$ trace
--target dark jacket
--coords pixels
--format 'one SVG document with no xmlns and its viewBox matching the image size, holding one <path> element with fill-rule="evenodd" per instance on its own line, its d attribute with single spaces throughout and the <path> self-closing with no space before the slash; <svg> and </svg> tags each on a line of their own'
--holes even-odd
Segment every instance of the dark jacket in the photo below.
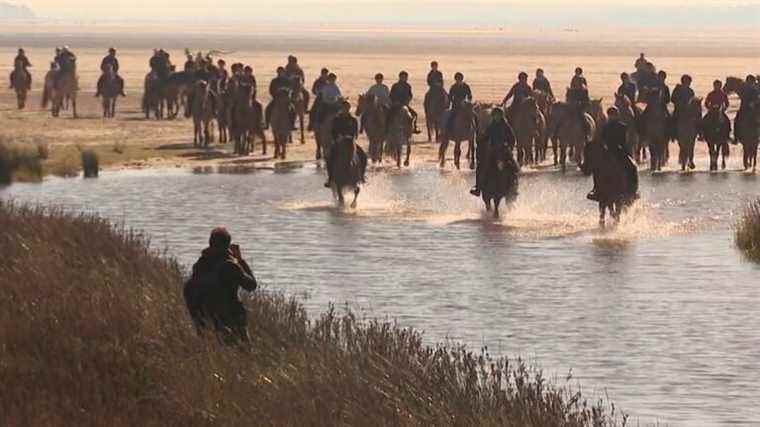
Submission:
<svg viewBox="0 0 760 427">
<path fill-rule="evenodd" d="M 202 301 L 188 301 L 189 308 L 202 307 L 203 315 L 220 320 L 224 323 L 228 323 L 228 320 L 237 318 L 244 313 L 244 309 L 238 297 L 238 291 L 240 287 L 249 291 L 257 289 L 257 282 L 248 264 L 244 261 L 236 260 L 228 250 L 224 251 L 213 248 L 208 248 L 203 251 L 201 256 L 193 267 L 191 280 L 200 281 L 204 276 L 215 272 L 217 276 L 216 285 L 212 291 L 204 293 Z"/>
<path fill-rule="evenodd" d="M 412 89 L 410 85 L 406 82 L 399 81 L 392 86 L 390 93 L 390 99 L 393 104 L 402 105 L 408 105 L 413 98 Z"/>
<path fill-rule="evenodd" d="M 532 94 L 532 88 L 527 83 L 523 83 L 519 81 L 513 85 L 505 97 L 505 101 L 512 97 L 512 104 L 516 105 L 523 100 L 531 96 Z"/>
<path fill-rule="evenodd" d="M 636 85 L 632 82 L 625 82 L 627 83 L 622 83 L 619 87 L 617 91 L 618 94 L 627 96 L 631 102 L 636 102 L 636 98 L 637 90 Z"/>
<path fill-rule="evenodd" d="M 444 80 L 442 72 L 437 70 L 432 70 L 428 73 L 427 78 L 427 83 L 429 87 L 431 87 L 435 85 L 443 87 Z"/>
<path fill-rule="evenodd" d="M 670 100 L 677 108 L 682 106 L 686 104 L 691 99 L 695 96 L 693 89 L 679 84 L 673 90 L 671 95 Z"/>
<path fill-rule="evenodd" d="M 554 95 L 549 80 L 545 77 L 541 78 L 534 79 L 532 86 L 533 90 L 541 91 L 550 95 L 553 97 Z"/>
<path fill-rule="evenodd" d="M 311 90 L 313 95 L 318 95 L 322 87 L 326 84 L 327 84 L 327 78 L 321 76 L 315 80 L 312 86 L 312 90 Z"/>
<path fill-rule="evenodd" d="M 290 80 L 286 77 L 275 77 L 271 82 L 269 87 L 269 91 L 270 95 L 274 98 L 277 92 L 281 90 L 290 90 L 291 84 Z"/>
<path fill-rule="evenodd" d="M 602 140 L 608 149 L 614 152 L 625 151 L 627 134 L 627 125 L 619 120 L 611 120 L 602 128 Z"/>
<path fill-rule="evenodd" d="M 356 139 L 358 132 L 358 120 L 349 114 L 339 114 L 334 119 L 332 127 L 332 133 L 333 139 L 337 141 L 339 138 L 347 135 L 352 137 L 352 139 Z"/>
<path fill-rule="evenodd" d="M 17 55 L 15 59 L 14 60 L 14 66 L 18 65 L 22 68 L 27 68 L 32 66 L 28 58 L 24 55 Z"/>
<path fill-rule="evenodd" d="M 449 97 L 451 104 L 452 108 L 457 107 L 463 100 L 471 101 L 473 97 L 471 89 L 468 84 L 463 82 L 464 83 L 452 85 L 449 91 Z"/>
<path fill-rule="evenodd" d="M 505 147 L 514 147 L 516 140 L 513 130 L 506 120 L 502 119 L 503 120 L 493 121 L 486 130 L 486 135 L 488 138 L 489 143 L 491 147 L 497 147 L 501 148 Z"/>
<path fill-rule="evenodd" d="M 114 56 L 109 55 L 105 57 L 104 57 L 101 63 L 100 69 L 104 73 L 108 65 L 111 65 L 112 68 L 115 73 L 118 73 L 119 69 L 119 63 L 118 59 Z"/>
</svg>

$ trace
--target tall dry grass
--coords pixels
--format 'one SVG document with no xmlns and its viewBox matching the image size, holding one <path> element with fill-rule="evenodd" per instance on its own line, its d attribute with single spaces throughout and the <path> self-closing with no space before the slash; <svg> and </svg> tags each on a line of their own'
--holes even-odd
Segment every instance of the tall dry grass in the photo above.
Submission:
<svg viewBox="0 0 760 427">
<path fill-rule="evenodd" d="M 760 198 L 750 202 L 746 208 L 737 225 L 735 233 L 735 241 L 736 245 L 745 255 L 749 259 L 760 263 Z"/>
<path fill-rule="evenodd" d="M 16 180 L 29 181 L 40 181 L 44 174 L 42 160 L 38 149 L 20 144 L 16 144 L 0 136 L 0 185 L 7 185 Z"/>
<path fill-rule="evenodd" d="M 296 300 L 260 291 L 248 302 L 252 343 L 249 349 L 219 346 L 211 337 L 201 339 L 194 333 L 181 299 L 182 272 L 178 265 L 150 248 L 145 237 L 113 226 L 99 217 L 0 203 L 0 385 L 0 425 L 16 425 L 312 425 L 602 426 L 624 424 L 626 417 L 616 420 L 614 407 L 589 402 L 578 392 L 548 383 L 540 373 L 519 360 L 498 359 L 460 347 L 426 346 L 418 332 L 389 323 L 360 321 L 352 314 L 339 314 L 334 308 L 312 321 Z"/>
</svg>

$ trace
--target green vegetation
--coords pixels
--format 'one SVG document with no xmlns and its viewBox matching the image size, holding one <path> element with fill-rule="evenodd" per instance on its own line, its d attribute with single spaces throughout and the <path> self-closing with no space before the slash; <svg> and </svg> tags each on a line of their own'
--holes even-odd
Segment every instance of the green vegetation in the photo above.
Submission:
<svg viewBox="0 0 760 427">
<path fill-rule="evenodd" d="M 747 257 L 747 258 L 756 262 L 760 262 L 760 198 L 749 203 L 745 210 L 736 227 L 735 238 L 736 245 Z"/>
<path fill-rule="evenodd" d="M 212 338 L 199 338 L 192 328 L 181 297 L 182 271 L 176 263 L 150 248 L 144 236 L 115 227 L 99 217 L 0 203 L 0 385 L 0 425 L 133 425 L 137 419 L 142 425 L 334 425 L 593 426 L 617 425 L 614 406 L 591 405 L 579 392 L 547 383 L 539 371 L 529 368 L 520 360 L 493 359 L 486 354 L 474 354 L 461 347 L 432 347 L 423 343 L 420 333 L 389 323 L 358 321 L 353 314 L 338 315 L 333 309 L 311 321 L 297 300 L 260 290 L 248 303 L 252 344 L 249 348 L 223 347 Z"/>
</svg>

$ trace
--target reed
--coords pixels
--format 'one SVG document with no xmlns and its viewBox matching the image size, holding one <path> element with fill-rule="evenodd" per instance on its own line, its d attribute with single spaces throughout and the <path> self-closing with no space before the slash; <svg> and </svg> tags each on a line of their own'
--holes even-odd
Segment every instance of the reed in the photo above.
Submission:
<svg viewBox="0 0 760 427">
<path fill-rule="evenodd" d="M 760 199 L 756 199 L 748 204 L 743 214 L 738 222 L 735 233 L 735 241 L 736 245 L 748 259 L 756 262 L 760 262 Z"/>
<path fill-rule="evenodd" d="M 590 426 L 625 425 L 626 417 L 616 413 L 614 406 L 589 400 L 568 384 L 554 385 L 523 361 L 491 357 L 486 350 L 472 351 L 462 346 L 426 346 L 419 332 L 390 323 L 357 319 L 354 314 L 333 308 L 311 320 L 298 300 L 265 290 L 256 292 L 247 302 L 252 340 L 250 347 L 223 347 L 211 337 L 201 338 L 193 330 L 181 298 L 183 271 L 172 259 L 151 248 L 147 239 L 139 233 L 115 227 L 99 217 L 0 202 L 0 385 L 0 425 L 133 425 L 136 419 L 143 425 L 379 425 Z"/>
</svg>

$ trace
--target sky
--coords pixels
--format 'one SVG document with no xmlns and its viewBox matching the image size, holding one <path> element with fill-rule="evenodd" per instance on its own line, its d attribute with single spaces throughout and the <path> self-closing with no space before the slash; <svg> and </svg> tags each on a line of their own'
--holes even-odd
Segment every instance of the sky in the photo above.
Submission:
<svg viewBox="0 0 760 427">
<path fill-rule="evenodd" d="M 89 0 L 17 0 L 12 3 L 28 5 L 39 16 L 53 18 L 100 20 L 104 19 L 123 20 L 137 19 L 146 20 L 240 20 L 254 22 L 278 23 L 295 22 L 321 25 L 338 24 L 415 25 L 479 26 L 531 26 L 536 24 L 569 27 L 589 25 L 658 26 L 680 25 L 691 26 L 760 26 L 760 0 L 496 0 L 278 0 Z"/>
</svg>

